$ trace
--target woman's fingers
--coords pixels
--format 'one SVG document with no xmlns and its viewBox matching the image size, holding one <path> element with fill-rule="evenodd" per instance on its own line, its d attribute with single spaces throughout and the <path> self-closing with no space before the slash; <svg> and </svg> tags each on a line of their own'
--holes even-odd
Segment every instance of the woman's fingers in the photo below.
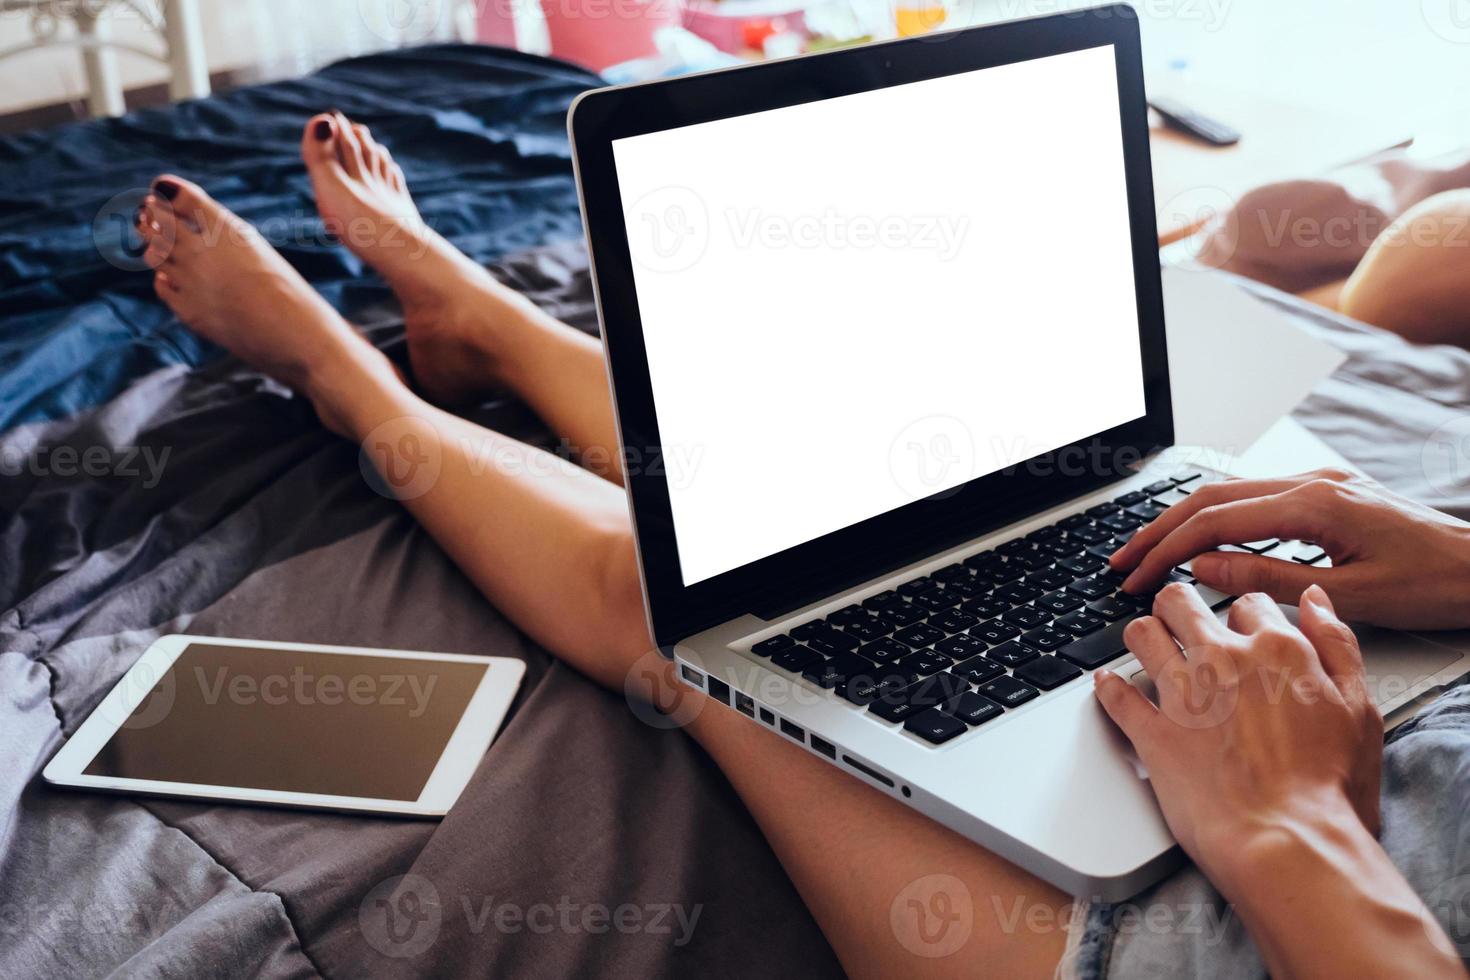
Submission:
<svg viewBox="0 0 1470 980">
<path fill-rule="evenodd" d="M 1329 587 L 1335 578 L 1341 578 L 1343 570 L 1334 568 L 1322 568 L 1264 556 L 1225 552 L 1212 552 L 1194 557 L 1191 567 L 1194 576 L 1201 584 L 1225 593 L 1238 596 L 1256 592 L 1262 593 L 1279 602 L 1293 604 L 1305 589 L 1315 584 Z"/>
<path fill-rule="evenodd" d="M 1134 746 L 1147 765 L 1154 741 L 1160 736 L 1160 716 L 1156 707 L 1136 688 L 1111 671 L 1103 668 L 1094 674 L 1095 694 L 1109 716 Z"/>
<path fill-rule="evenodd" d="M 1142 560 L 1158 543 L 1188 520 L 1204 509 L 1235 501 L 1275 495 L 1294 488 L 1318 478 L 1321 474 L 1304 474 L 1299 476 L 1268 480 L 1229 480 L 1204 486 L 1190 494 L 1188 498 L 1173 505 L 1153 522 L 1138 530 L 1134 537 L 1111 557 L 1112 568 L 1121 572 L 1135 569 Z"/>
<path fill-rule="evenodd" d="M 1150 549 L 1123 585 L 1130 592 L 1144 591 L 1163 579 L 1173 567 L 1220 546 L 1274 537 L 1322 540 L 1326 516 L 1311 492 L 1311 483 L 1278 494 L 1209 506 L 1196 512 Z"/>
<path fill-rule="evenodd" d="M 1243 596 L 1231 606 L 1228 616 L 1229 627 L 1232 631 L 1245 635 L 1255 634 L 1270 628 L 1289 628 L 1289 624 L 1275 600 L 1259 592 L 1252 592 Z"/>
<path fill-rule="evenodd" d="M 1300 595 L 1299 629 L 1312 644 L 1327 674 L 1346 697 L 1359 703 L 1367 702 L 1364 666 L 1358 642 L 1351 629 L 1338 618 L 1327 593 L 1320 586 L 1312 585 Z"/>
<path fill-rule="evenodd" d="M 1155 599 L 1154 613 L 1167 629 L 1184 646 L 1186 657 L 1190 648 L 1218 644 L 1227 638 L 1226 631 L 1216 616 L 1194 588 L 1180 584 L 1174 584 L 1163 589 Z"/>
</svg>

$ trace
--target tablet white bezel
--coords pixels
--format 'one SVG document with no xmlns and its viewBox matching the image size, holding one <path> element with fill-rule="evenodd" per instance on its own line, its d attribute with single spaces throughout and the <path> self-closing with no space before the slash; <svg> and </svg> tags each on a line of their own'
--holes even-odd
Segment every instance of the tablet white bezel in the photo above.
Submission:
<svg viewBox="0 0 1470 980">
<path fill-rule="evenodd" d="M 526 666 L 516 659 L 453 654 L 172 634 L 157 639 L 131 667 L 42 771 L 46 782 L 58 786 L 187 798 L 413 816 L 443 816 L 457 799 L 494 738 L 519 687 Z M 381 657 L 397 659 L 486 664 L 488 669 L 469 701 L 417 800 L 405 801 L 91 775 L 83 772 L 188 646 L 194 644 Z"/>
</svg>

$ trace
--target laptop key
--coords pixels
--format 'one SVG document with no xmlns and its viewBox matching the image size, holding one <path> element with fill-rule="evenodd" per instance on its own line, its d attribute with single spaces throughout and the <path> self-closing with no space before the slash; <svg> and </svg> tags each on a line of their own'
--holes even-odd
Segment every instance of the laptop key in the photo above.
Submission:
<svg viewBox="0 0 1470 980">
<path fill-rule="evenodd" d="M 1009 668 L 1013 668 L 1035 658 L 1039 655 L 1035 650 L 1016 641 L 1010 641 L 994 648 L 986 654 L 986 658 L 995 664 Z"/>
<path fill-rule="evenodd" d="M 1154 482 L 1143 488 L 1145 493 L 1151 496 L 1172 489 L 1176 484 L 1174 480 L 1170 479 L 1166 479 Z"/>
<path fill-rule="evenodd" d="M 811 649 L 822 655 L 827 657 L 834 656 L 847 652 L 842 648 L 830 643 L 822 637 L 813 637 L 807 641 L 807 646 Z"/>
<path fill-rule="evenodd" d="M 884 663 L 890 663 L 900 658 L 908 655 L 911 651 L 909 647 L 890 638 L 886 637 L 860 646 L 856 652 L 865 659 L 879 664 Z"/>
<path fill-rule="evenodd" d="M 1076 636 L 1086 635 L 1102 629 L 1107 625 L 1106 621 L 1101 617 L 1079 610 L 1057 620 L 1055 624 L 1056 628 Z"/>
<path fill-rule="evenodd" d="M 896 590 L 888 590 L 862 600 L 863 608 L 873 611 L 880 611 L 901 603 L 902 598 Z"/>
<path fill-rule="evenodd" d="M 1049 622 L 1052 617 L 1050 613 L 1032 606 L 1019 606 L 1005 613 L 1001 618 L 1006 622 L 1024 629 L 1031 629 Z"/>
<path fill-rule="evenodd" d="M 1149 495 L 1139 490 L 1135 490 L 1124 494 L 1114 499 L 1114 502 L 1125 509 L 1149 499 Z"/>
<path fill-rule="evenodd" d="M 972 692 L 964 692 L 953 700 L 939 706 L 939 710 L 955 717 L 972 727 L 980 725 L 1002 714 L 1004 709 L 999 705 L 980 695 Z"/>
<path fill-rule="evenodd" d="M 1078 576 L 1060 568 L 1049 568 L 1029 575 L 1025 578 L 1027 583 L 1044 589 L 1051 590 L 1059 589 L 1064 587 Z"/>
<path fill-rule="evenodd" d="M 894 666 L 901 671 L 910 672 L 919 677 L 926 677 L 937 673 L 947 668 L 953 663 L 951 659 L 931 649 L 918 651 L 895 662 Z"/>
<path fill-rule="evenodd" d="M 997 599 L 992 596 L 987 596 L 968 601 L 962 604 L 961 608 L 983 620 L 994 619 L 1010 608 L 1010 604 Z"/>
<path fill-rule="evenodd" d="M 854 624 L 859 624 L 871 620 L 871 615 L 860 605 L 852 604 L 826 617 L 829 624 L 846 628 Z"/>
<path fill-rule="evenodd" d="M 892 634 L 894 639 L 913 648 L 920 648 L 929 646 L 945 638 L 945 634 L 941 631 L 923 623 L 919 623 Z"/>
<path fill-rule="evenodd" d="M 1077 580 L 1067 587 L 1069 592 L 1079 596 L 1079 605 L 1084 601 L 1099 599 L 1112 593 L 1117 589 L 1115 584 L 1103 578 L 1094 576 Z"/>
<path fill-rule="evenodd" d="M 850 677 L 870 672 L 873 664 L 856 654 L 849 653 L 811 664 L 802 671 L 804 677 L 826 689 L 832 689 L 849 680 Z"/>
<path fill-rule="evenodd" d="M 821 654 L 807 646 L 796 646 L 783 651 L 773 656 L 771 662 L 776 666 L 791 672 L 798 673 L 804 670 L 815 661 L 821 659 Z"/>
<path fill-rule="evenodd" d="M 984 652 L 987 648 L 987 643 L 963 633 L 948 638 L 935 644 L 934 650 L 956 661 L 964 660 Z"/>
<path fill-rule="evenodd" d="M 994 598 L 1012 605 L 1017 605 L 1028 602 L 1042 594 L 1042 590 L 1029 585 L 1016 584 L 1002 587 L 998 589 L 992 594 Z"/>
<path fill-rule="evenodd" d="M 1082 676 L 1082 671 L 1071 663 L 1053 656 L 1042 656 L 1019 667 L 1014 672 L 1016 677 L 1046 691 L 1052 690 L 1070 681 Z"/>
<path fill-rule="evenodd" d="M 1281 543 L 1279 539 L 1272 538 L 1256 541 L 1242 543 L 1241 547 L 1255 554 L 1264 554 L 1269 552 L 1278 547 Z"/>
<path fill-rule="evenodd" d="M 1007 708 L 1012 708 L 1025 703 L 1039 696 L 1039 690 L 1008 675 L 1003 675 L 979 686 L 979 692 L 986 697 Z"/>
<path fill-rule="evenodd" d="M 963 564 L 955 563 L 931 573 L 931 577 L 947 585 L 952 581 L 971 578 L 972 574 Z"/>
<path fill-rule="evenodd" d="M 989 592 L 993 584 L 987 581 L 974 578 L 964 580 L 951 582 L 946 584 L 946 592 L 956 596 L 961 600 L 965 600 L 981 596 Z"/>
<path fill-rule="evenodd" d="M 951 715 L 943 713 L 936 708 L 930 708 L 904 721 L 904 729 L 934 745 L 940 745 L 964 733 L 967 729 L 966 723 Z"/>
<path fill-rule="evenodd" d="M 1004 673 L 1004 668 L 988 659 L 983 657 L 974 657 L 953 666 L 950 672 L 957 677 L 974 684 L 982 684 Z"/>
<path fill-rule="evenodd" d="M 853 704 L 865 706 L 877 699 L 898 693 L 908 687 L 910 682 L 905 676 L 893 668 L 875 667 L 871 671 L 853 675 L 836 689 L 838 694 Z"/>
<path fill-rule="evenodd" d="M 1112 502 L 1105 502 L 1089 508 L 1085 511 L 1087 516 L 1096 519 L 1101 519 L 1120 512 L 1122 508 L 1119 504 Z"/>
<path fill-rule="evenodd" d="M 1043 652 L 1050 652 L 1071 642 L 1074 637 L 1050 627 L 1042 627 L 1023 634 L 1021 639 L 1024 644 Z"/>
<path fill-rule="evenodd" d="M 1109 529 L 1099 526 L 1091 526 L 1079 528 L 1070 532 L 1070 537 L 1088 546 L 1094 546 L 1109 540 L 1112 535 Z"/>
<path fill-rule="evenodd" d="M 790 635 L 780 634 L 755 644 L 751 648 L 752 652 L 761 657 L 768 657 L 795 646 L 796 642 Z"/>
<path fill-rule="evenodd" d="M 1073 514 L 1057 522 L 1056 526 L 1066 531 L 1070 532 L 1083 527 L 1089 526 L 1093 522 L 1090 518 L 1083 514 Z"/>
<path fill-rule="evenodd" d="M 975 637 L 991 645 L 995 645 L 1018 636 L 1022 630 L 1011 624 L 999 621 L 991 621 L 971 629 L 969 636 Z"/>
<path fill-rule="evenodd" d="M 1102 630 L 1078 639 L 1058 650 L 1057 654 L 1081 668 L 1092 670 L 1123 655 L 1128 650 L 1122 636 L 1129 623 L 1139 617 L 1139 611 L 1134 609 L 1127 616 L 1113 622 Z"/>
<path fill-rule="evenodd" d="M 924 619 L 929 614 L 923 609 L 906 602 L 886 609 L 884 613 L 898 628 L 912 625 Z"/>
<path fill-rule="evenodd" d="M 1092 554 L 1084 554 L 1058 561 L 1057 568 L 1070 573 L 1074 579 L 1086 576 L 1105 566 L 1107 561 Z"/>
<path fill-rule="evenodd" d="M 1126 532 L 1137 529 L 1142 523 L 1140 519 L 1130 514 L 1124 513 L 1118 513 L 1102 519 L 1098 522 L 1099 527 L 1118 533 Z"/>
<path fill-rule="evenodd" d="M 977 577 L 986 579 L 998 586 L 1017 581 L 1027 573 L 1028 569 L 1021 563 L 1006 561 L 1005 563 L 997 565 L 977 573 Z"/>
<path fill-rule="evenodd" d="M 1161 504 L 1149 499 L 1149 501 L 1126 508 L 1127 513 L 1145 522 L 1152 522 L 1168 510 L 1167 505 Z"/>
<path fill-rule="evenodd" d="M 867 706 L 870 713 L 886 721 L 896 723 L 901 722 L 927 709 L 906 699 L 902 690 L 879 698 L 872 701 Z"/>
<path fill-rule="evenodd" d="M 1088 604 L 1087 609 L 1104 619 L 1111 621 L 1123 618 L 1135 612 L 1136 608 L 1134 604 L 1120 600 L 1114 596 L 1109 595 Z"/>
<path fill-rule="evenodd" d="M 840 631 L 830 626 L 823 624 L 821 628 L 809 634 L 804 640 L 809 643 L 819 640 L 839 650 L 848 651 L 854 650 L 860 645 L 861 639 L 855 635 Z"/>
<path fill-rule="evenodd" d="M 931 617 L 928 621 L 929 625 L 950 635 L 956 634 L 978 624 L 980 620 L 976 616 L 958 609 L 952 609 Z"/>
<path fill-rule="evenodd" d="M 1059 591 L 1050 593 L 1035 600 L 1034 605 L 1039 609 L 1045 610 L 1056 616 L 1064 615 L 1080 607 L 1085 603 L 1085 599 L 1075 594 L 1064 591 Z"/>
<path fill-rule="evenodd" d="M 790 635 L 796 640 L 803 641 L 813 636 L 820 634 L 822 630 L 828 628 L 825 623 L 820 620 L 810 622 L 801 624 L 790 631 Z"/>
<path fill-rule="evenodd" d="M 931 614 L 941 612 L 959 604 L 962 599 L 959 595 L 946 589 L 927 592 L 914 596 L 911 601 L 913 606 L 923 609 Z"/>
</svg>

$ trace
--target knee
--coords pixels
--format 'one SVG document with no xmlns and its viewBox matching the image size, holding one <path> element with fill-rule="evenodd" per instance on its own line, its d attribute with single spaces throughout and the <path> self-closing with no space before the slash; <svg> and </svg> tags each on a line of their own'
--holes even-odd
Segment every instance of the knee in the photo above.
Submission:
<svg viewBox="0 0 1470 980">
<path fill-rule="evenodd" d="M 630 526 L 609 530 L 600 541 L 596 579 L 600 584 L 599 600 L 602 607 L 602 618 L 614 642 L 620 647 L 626 647 L 640 655 L 653 647 L 645 610 L 643 586 L 637 563 L 636 547 Z"/>
<path fill-rule="evenodd" d="M 1470 189 L 1437 194 L 1405 212 L 1376 239 L 1343 290 L 1340 307 L 1344 314 L 1394 331 L 1417 343 L 1451 343 L 1470 347 Z"/>
</svg>

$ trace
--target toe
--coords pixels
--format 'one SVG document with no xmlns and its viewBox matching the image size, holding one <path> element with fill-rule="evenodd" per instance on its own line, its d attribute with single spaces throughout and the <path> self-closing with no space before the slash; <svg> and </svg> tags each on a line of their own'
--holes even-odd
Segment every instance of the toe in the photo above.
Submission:
<svg viewBox="0 0 1470 980">
<path fill-rule="evenodd" d="M 319 167 L 337 159 L 337 124 L 331 113 L 322 113 L 313 117 L 308 122 L 303 133 L 301 150 L 303 159 L 309 168 Z"/>
<path fill-rule="evenodd" d="M 165 174 L 154 183 L 155 195 L 168 205 L 156 209 L 160 214 L 160 230 L 166 228 L 162 212 L 171 212 L 174 222 L 173 244 L 176 251 L 187 249 L 191 241 L 203 236 L 216 242 L 220 235 L 236 227 L 249 228 L 224 206 L 212 198 L 198 185 L 172 174 Z"/>
<path fill-rule="evenodd" d="M 335 114 L 339 162 L 351 178 L 360 179 L 367 170 L 364 147 L 352 123 L 340 112 Z"/>
</svg>

